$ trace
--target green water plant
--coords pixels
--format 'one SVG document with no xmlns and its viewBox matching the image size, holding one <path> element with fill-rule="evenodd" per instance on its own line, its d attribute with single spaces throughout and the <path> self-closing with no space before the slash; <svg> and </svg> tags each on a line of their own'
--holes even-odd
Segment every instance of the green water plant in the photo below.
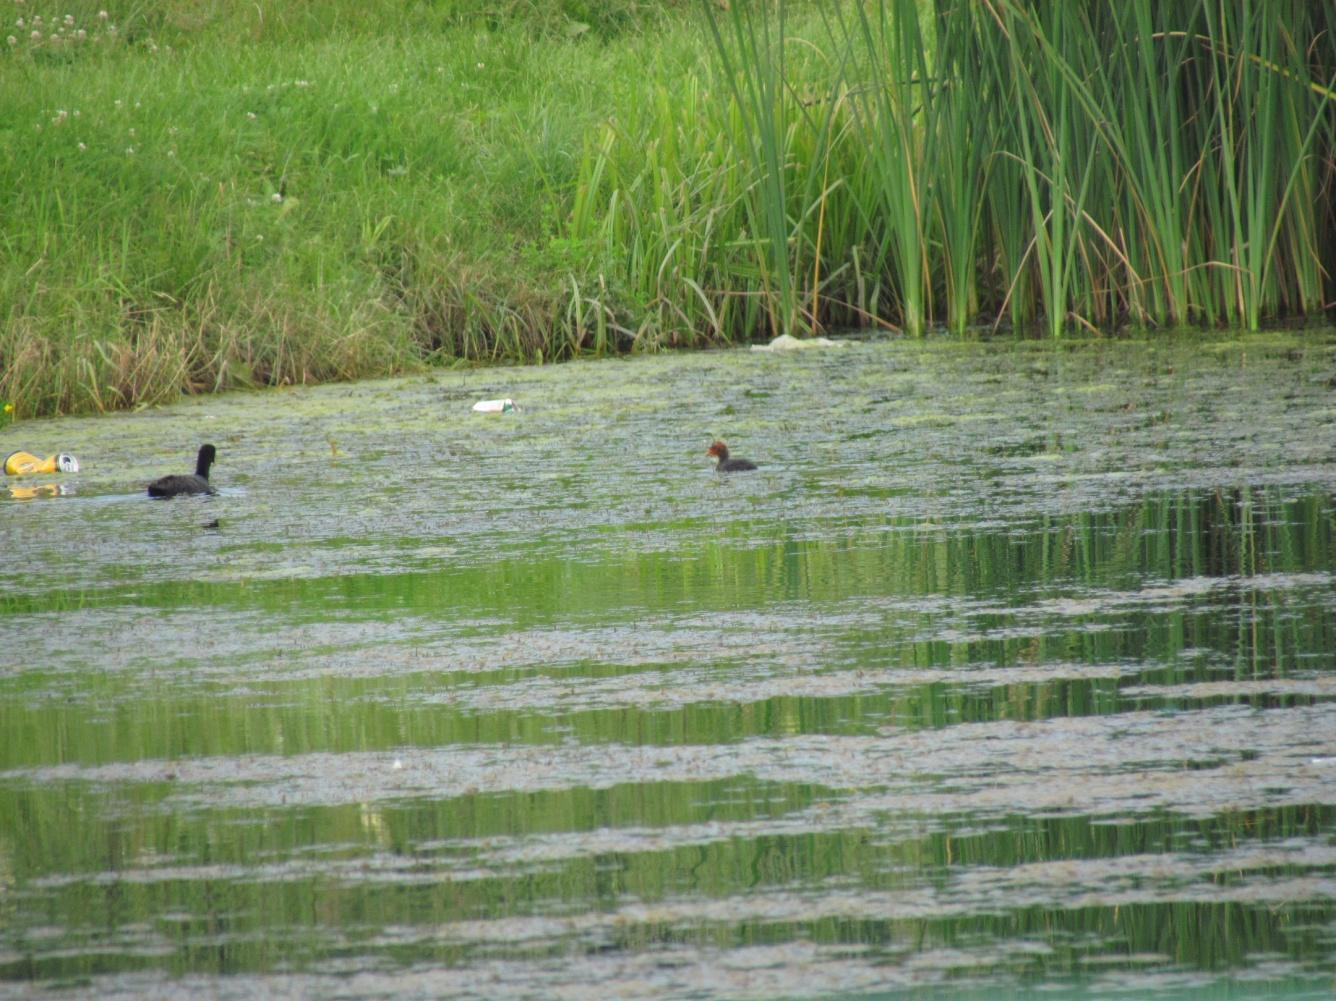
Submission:
<svg viewBox="0 0 1336 1001">
<path fill-rule="evenodd" d="M 795 105 L 786 89 L 790 84 L 786 63 L 786 8 L 781 3 L 774 17 L 757 16 L 744 4 L 729 5 L 728 39 L 712 4 L 704 7 L 722 70 L 719 85 L 730 89 L 740 126 L 732 135 L 745 149 L 745 162 L 756 166 L 756 176 L 743 200 L 750 230 L 765 246 L 765 251 L 757 255 L 763 287 L 771 293 L 777 307 L 772 314 L 773 334 L 789 333 L 796 327 L 797 307 L 793 256 L 790 251 L 792 228 L 788 214 L 787 177 L 789 170 L 787 143 Z"/>
</svg>

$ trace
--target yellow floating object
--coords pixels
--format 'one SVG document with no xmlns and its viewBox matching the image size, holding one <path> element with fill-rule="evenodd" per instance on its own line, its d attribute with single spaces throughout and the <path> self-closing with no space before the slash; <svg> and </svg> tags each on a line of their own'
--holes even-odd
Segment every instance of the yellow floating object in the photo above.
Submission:
<svg viewBox="0 0 1336 1001">
<path fill-rule="evenodd" d="M 4 461 L 4 474 L 12 476 L 39 474 L 48 474 L 58 472 L 74 473 L 79 471 L 79 463 L 73 456 L 66 453 L 58 453 L 44 459 L 31 453 L 21 450 L 9 454 Z"/>
</svg>

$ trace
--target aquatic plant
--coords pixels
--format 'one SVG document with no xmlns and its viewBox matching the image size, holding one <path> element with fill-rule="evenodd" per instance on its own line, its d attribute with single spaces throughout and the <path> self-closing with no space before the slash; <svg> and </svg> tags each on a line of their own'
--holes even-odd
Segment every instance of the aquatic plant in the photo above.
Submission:
<svg viewBox="0 0 1336 1001">
<path fill-rule="evenodd" d="M 1016 0 L 979 5 L 882 0 L 878 4 L 835 8 L 823 43 L 840 70 L 820 100 L 839 111 L 820 123 L 840 150 L 842 191 L 850 196 L 876 276 L 895 296 L 887 317 L 912 334 L 937 321 L 961 330 L 971 318 L 1026 323 L 1040 314 L 1053 337 L 1076 325 L 1107 327 L 1120 321 L 1169 326 L 1192 318 L 1257 328 L 1264 317 L 1315 312 L 1333 259 L 1312 220 L 1331 217 L 1333 166 L 1328 150 L 1336 117 L 1336 61 L 1322 41 L 1336 31 L 1332 10 L 1303 4 L 1037 4 Z M 852 259 L 834 259 L 809 268 L 801 259 L 814 242 L 790 239 L 793 274 L 851 272 Z M 762 64 L 741 71 L 760 78 L 776 72 L 764 48 L 719 44 L 721 64 L 752 56 Z M 793 219 L 811 220 L 815 206 L 790 206 Z M 769 165 L 752 156 L 762 176 Z M 812 128 L 812 116 L 793 120 Z"/>
</svg>

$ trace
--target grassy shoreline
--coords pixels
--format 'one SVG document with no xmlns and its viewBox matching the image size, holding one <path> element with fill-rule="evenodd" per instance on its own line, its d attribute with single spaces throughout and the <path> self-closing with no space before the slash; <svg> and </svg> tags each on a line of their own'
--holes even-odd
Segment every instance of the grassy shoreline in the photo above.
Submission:
<svg viewBox="0 0 1336 1001">
<path fill-rule="evenodd" d="M 858 8 L 808 4 L 750 7 L 612 0 L 438 4 L 427 9 L 383 2 L 221 8 L 178 2 L 122 8 L 0 0 L 15 41 L 0 54 L 0 183 L 16 193 L 0 238 L 0 395 L 19 417 L 137 407 L 193 392 L 387 375 L 429 364 L 551 360 L 591 353 L 739 341 L 783 331 L 870 323 L 909 331 L 1003 320 L 1020 328 L 1077 329 L 1194 323 L 1254 328 L 1268 319 L 1317 313 L 1332 301 L 1336 119 L 1321 51 L 1230 5 L 1174 5 L 1207 43 L 1135 5 L 1062 6 L 1042 18 L 1007 0 L 1005 32 L 981 16 L 908 0 Z M 1336 13 L 1296 6 L 1292 24 L 1318 39 L 1336 34 Z M 1151 97 L 1192 96 L 1196 107 L 1135 110 Z"/>
</svg>

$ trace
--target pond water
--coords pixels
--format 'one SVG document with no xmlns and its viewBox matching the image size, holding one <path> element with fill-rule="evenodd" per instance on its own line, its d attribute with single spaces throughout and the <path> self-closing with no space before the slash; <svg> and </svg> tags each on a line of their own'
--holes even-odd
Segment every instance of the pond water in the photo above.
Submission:
<svg viewBox="0 0 1336 1001">
<path fill-rule="evenodd" d="M 1331 997 L 1336 969 L 1336 331 L 1307 331 L 1246 339 L 1067 343 L 850 342 L 825 351 L 655 356 L 202 398 L 144 413 L 20 424 L 0 432 L 0 450 L 71 451 L 84 465 L 74 476 L 6 481 L 0 511 L 0 997 L 639 998 Z M 163 472 L 189 472 L 201 441 L 218 445 L 217 497 L 151 502 L 142 485 Z M 715 435 L 762 468 L 720 477 L 703 452 Z M 475 399 L 514 396 L 520 413 L 472 414 Z"/>
</svg>

